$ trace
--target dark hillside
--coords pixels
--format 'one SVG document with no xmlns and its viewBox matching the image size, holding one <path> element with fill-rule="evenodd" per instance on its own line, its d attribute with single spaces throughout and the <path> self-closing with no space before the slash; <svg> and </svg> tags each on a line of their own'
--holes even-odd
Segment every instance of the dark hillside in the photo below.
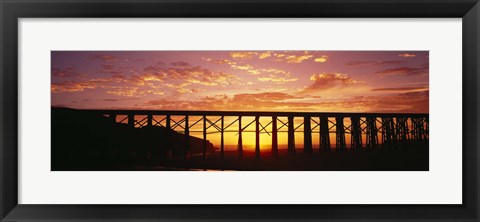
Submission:
<svg viewBox="0 0 480 222">
<path fill-rule="evenodd" d="M 119 168 L 123 169 L 133 167 L 139 163 L 143 164 L 147 163 L 156 165 L 166 158 L 183 158 L 185 154 L 185 135 L 163 127 L 155 126 L 139 128 L 134 128 L 130 127 L 126 124 L 115 123 L 106 117 L 66 108 L 52 108 L 52 170 L 75 170 L 100 169 L 107 168 L 112 169 Z M 203 154 L 203 140 L 195 137 L 190 136 L 190 151 L 189 155 Z M 214 153 L 215 149 L 211 143 L 207 141 L 207 153 Z"/>
</svg>

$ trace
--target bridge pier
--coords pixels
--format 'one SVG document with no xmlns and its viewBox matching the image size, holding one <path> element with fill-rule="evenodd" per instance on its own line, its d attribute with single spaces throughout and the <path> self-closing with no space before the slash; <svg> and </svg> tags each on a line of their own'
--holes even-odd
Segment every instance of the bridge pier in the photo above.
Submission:
<svg viewBox="0 0 480 222">
<path fill-rule="evenodd" d="M 147 117 L 147 126 L 152 126 L 153 124 L 153 115 L 152 114 L 148 114 Z"/>
<path fill-rule="evenodd" d="M 342 151 L 346 150 L 345 127 L 344 129 L 344 117 L 342 116 L 338 116 L 334 119 L 336 119 L 336 151 Z"/>
<path fill-rule="evenodd" d="M 366 120 L 367 124 L 366 128 L 366 148 L 373 149 L 377 148 L 378 141 L 378 137 L 377 133 L 378 133 L 376 125 L 376 117 L 367 117 Z"/>
<path fill-rule="evenodd" d="M 185 117 L 185 136 L 184 159 L 190 158 L 189 157 L 190 147 L 190 143 L 189 126 L 189 118 L 187 114 Z"/>
<path fill-rule="evenodd" d="M 207 120 L 205 114 L 203 117 L 203 159 L 206 159 L 207 155 L 207 125 L 206 127 Z"/>
<path fill-rule="evenodd" d="M 132 127 L 133 129 L 135 125 L 135 123 L 134 114 L 128 114 L 128 126 Z"/>
<path fill-rule="evenodd" d="M 305 116 L 304 119 L 304 152 L 307 153 L 312 153 L 312 136 L 311 121 L 311 117 L 309 116 Z"/>
<path fill-rule="evenodd" d="M 171 120 L 170 115 L 166 115 L 165 119 L 166 123 L 165 129 L 166 133 L 165 136 L 165 140 L 164 144 L 165 146 L 165 150 L 167 153 L 168 154 L 170 150 L 173 155 L 173 150 L 171 142 Z"/>
<path fill-rule="evenodd" d="M 115 114 L 109 114 L 109 118 L 111 122 L 112 121 L 114 123 L 116 123 L 116 119 L 117 115 Z"/>
<path fill-rule="evenodd" d="M 428 140 L 429 138 L 429 118 L 425 118 L 425 127 L 424 136 L 425 140 Z"/>
<path fill-rule="evenodd" d="M 220 130 L 221 136 L 221 143 L 220 147 L 221 151 L 221 157 L 224 157 L 224 116 L 221 116 L 221 132 Z"/>
<path fill-rule="evenodd" d="M 242 132 L 242 127 L 241 120 L 242 116 L 239 116 L 238 119 L 238 123 L 239 127 L 238 132 L 239 135 L 238 139 L 238 143 L 237 147 L 238 155 L 239 157 L 243 157 L 243 149 Z"/>
<path fill-rule="evenodd" d="M 413 127 L 413 139 L 416 141 L 420 141 L 424 140 L 424 122 L 423 118 L 411 118 Z"/>
<path fill-rule="evenodd" d="M 260 133 L 259 120 L 259 116 L 255 116 L 255 136 L 256 134 L 255 141 L 255 152 L 256 158 L 259 158 L 260 156 Z"/>
<path fill-rule="evenodd" d="M 279 155 L 278 154 L 278 133 L 277 122 L 277 118 L 276 116 L 272 116 L 272 154 L 275 156 Z"/>
<path fill-rule="evenodd" d="M 393 118 L 387 117 L 383 117 L 382 120 L 382 139 L 383 147 L 386 148 L 392 148 L 392 146 L 394 143 L 395 138 L 395 134 L 394 127 Z"/>
<path fill-rule="evenodd" d="M 289 154 L 293 154 L 296 152 L 295 149 L 295 138 L 294 121 L 294 117 L 292 116 L 288 116 L 288 152 Z"/>
<path fill-rule="evenodd" d="M 331 147 L 330 146 L 330 138 L 329 134 L 328 117 L 326 116 L 321 116 L 320 119 L 320 151 L 330 151 Z"/>
<path fill-rule="evenodd" d="M 361 150 L 362 148 L 362 131 L 360 122 L 360 118 L 355 116 L 356 117 L 351 117 L 351 149 Z"/>
<path fill-rule="evenodd" d="M 400 118 L 395 119 L 397 120 L 396 129 L 397 143 L 399 143 L 399 145 L 403 145 L 407 143 L 409 138 L 409 132 L 407 118 L 400 117 L 402 118 Z"/>
</svg>

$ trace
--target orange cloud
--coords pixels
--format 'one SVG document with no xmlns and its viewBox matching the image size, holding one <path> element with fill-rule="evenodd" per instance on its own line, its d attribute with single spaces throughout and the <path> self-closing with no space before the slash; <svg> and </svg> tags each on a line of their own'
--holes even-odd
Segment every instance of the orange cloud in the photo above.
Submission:
<svg viewBox="0 0 480 222">
<path fill-rule="evenodd" d="M 428 65 L 424 65 L 426 66 L 414 67 L 401 67 L 389 69 L 378 71 L 375 73 L 382 75 L 380 76 L 399 75 L 413 76 L 422 75 L 428 75 L 429 71 L 429 69 Z"/>
<path fill-rule="evenodd" d="M 190 66 L 190 64 L 186 62 L 179 61 L 177 62 L 171 62 L 170 65 L 175 66 L 183 66 L 181 67 L 186 66 Z"/>
<path fill-rule="evenodd" d="M 76 72 L 76 68 L 74 67 L 65 67 L 67 68 L 60 69 L 56 68 L 52 68 L 51 71 L 53 77 L 58 77 L 62 78 L 67 77 L 80 77 L 80 75 Z"/>
<path fill-rule="evenodd" d="M 414 113 L 428 113 L 428 108 L 429 100 L 428 91 L 402 93 L 384 96 L 362 96 L 352 97 L 336 101 L 325 101 L 318 97 L 304 97 L 294 96 L 290 94 L 278 92 L 246 93 L 229 96 L 225 95 L 208 96 L 198 100 L 192 101 L 178 101 L 172 102 L 164 99 L 148 101 L 144 104 L 145 108 L 149 108 L 173 110 L 214 110 L 237 111 L 249 110 L 266 111 L 283 111 L 288 110 L 293 111 L 316 112 L 328 111 L 329 112 L 384 112 L 389 113 L 393 112 Z"/>
<path fill-rule="evenodd" d="M 313 57 L 313 55 L 303 55 L 299 56 L 293 55 L 289 55 L 291 56 L 286 56 L 285 59 L 287 63 L 301 63 L 305 60 L 307 60 Z"/>
<path fill-rule="evenodd" d="M 351 66 L 359 66 L 370 65 L 374 66 L 391 65 L 395 65 L 404 63 L 404 61 L 396 60 L 390 60 L 384 61 L 378 60 L 380 61 L 353 61 L 346 63 L 346 65 Z"/>
<path fill-rule="evenodd" d="M 400 54 L 397 56 L 402 57 L 408 58 L 417 56 L 414 54 L 403 53 L 405 54 Z"/>
<path fill-rule="evenodd" d="M 428 90 L 430 88 L 427 86 L 423 86 L 419 87 L 401 87 L 383 88 L 377 88 L 370 90 L 372 91 L 376 91 L 393 92 L 412 92 Z"/>
<path fill-rule="evenodd" d="M 339 88 L 360 83 L 362 83 L 361 81 L 357 81 L 350 78 L 347 74 L 337 73 L 321 73 L 319 74 L 313 74 L 310 78 L 310 80 L 314 81 L 313 84 L 308 87 L 303 91 L 306 92 L 316 92 L 338 87 Z"/>
<path fill-rule="evenodd" d="M 314 59 L 315 62 L 319 63 L 323 63 L 327 61 L 328 57 L 329 56 L 323 55 L 322 56 Z"/>
<path fill-rule="evenodd" d="M 90 59 L 96 59 L 101 60 L 105 62 L 113 62 L 117 61 L 117 57 L 111 55 L 99 54 L 94 54 L 90 56 Z"/>
<path fill-rule="evenodd" d="M 246 52 L 243 51 L 239 52 L 231 52 L 230 55 L 232 58 L 237 59 L 251 59 L 258 54 L 256 53 L 258 52 Z"/>
<path fill-rule="evenodd" d="M 76 92 L 83 91 L 86 89 L 93 89 L 97 87 L 97 82 L 93 81 L 63 81 L 65 82 L 53 83 L 51 85 L 51 92 L 54 93 L 72 92 Z"/>
<path fill-rule="evenodd" d="M 269 77 L 262 77 L 258 78 L 259 81 L 266 82 L 270 82 L 281 83 L 297 81 L 299 79 L 295 78 L 289 78 L 279 77 L 275 75 L 271 74 L 267 76 Z"/>
<path fill-rule="evenodd" d="M 143 69 L 144 73 L 140 76 L 144 82 L 147 78 L 153 80 L 157 81 L 178 80 L 195 84 L 206 85 L 211 86 L 223 84 L 224 85 L 238 84 L 238 78 L 234 75 L 222 72 L 214 72 L 200 66 L 193 66 L 171 67 L 166 67 L 162 65 L 158 65 L 156 66 L 149 66 Z M 247 66 L 241 68 L 246 69 L 251 68 L 248 66 Z"/>
<path fill-rule="evenodd" d="M 280 69 L 272 68 L 262 68 L 258 69 L 248 64 L 243 65 L 239 65 L 237 62 L 226 59 L 214 60 L 216 59 L 207 58 L 203 58 L 205 61 L 210 62 L 217 64 L 225 64 L 230 66 L 230 68 L 237 70 L 242 70 L 252 75 L 258 75 L 268 73 L 272 73 L 286 75 L 284 76 L 290 77 L 291 73 Z"/>
<path fill-rule="evenodd" d="M 269 52 L 260 53 L 258 56 L 259 59 L 264 59 L 272 56 L 272 53 L 268 51 Z"/>
</svg>

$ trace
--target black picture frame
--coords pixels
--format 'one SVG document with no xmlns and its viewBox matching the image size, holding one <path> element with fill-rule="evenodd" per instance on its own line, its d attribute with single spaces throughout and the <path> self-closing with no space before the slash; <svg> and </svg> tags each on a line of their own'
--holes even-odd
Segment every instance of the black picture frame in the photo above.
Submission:
<svg viewBox="0 0 480 222">
<path fill-rule="evenodd" d="M 0 217 L 2 221 L 98 221 L 103 220 L 144 221 L 148 220 L 171 221 L 211 220 L 226 221 L 261 221 L 265 220 L 284 221 L 368 221 L 372 220 L 395 221 L 479 221 L 479 139 L 479 102 L 479 45 L 480 5 L 477 0 L 329 0 L 244 0 L 145 0 L 141 1 L 129 0 L 108 1 L 78 0 L 0 0 L 1 31 L 0 120 Z M 288 18 L 299 17 L 308 18 L 312 17 L 413 18 L 440 18 L 449 17 L 462 18 L 463 56 L 462 92 L 463 96 L 463 205 L 457 205 L 32 205 L 18 204 L 18 110 L 18 18 L 53 18 L 63 18 L 86 17 L 90 18 L 177 17 L 203 17 L 224 18 L 229 17 Z"/>
</svg>

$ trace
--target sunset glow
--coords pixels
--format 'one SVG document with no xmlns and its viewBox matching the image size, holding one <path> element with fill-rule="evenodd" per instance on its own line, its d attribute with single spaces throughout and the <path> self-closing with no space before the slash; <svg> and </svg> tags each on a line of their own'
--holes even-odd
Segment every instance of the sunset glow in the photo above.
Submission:
<svg viewBox="0 0 480 222">
<path fill-rule="evenodd" d="M 58 106 L 83 109 L 144 109 L 167 110 L 280 111 L 334 112 L 383 112 L 428 113 L 429 88 L 428 83 L 429 77 L 428 52 L 424 51 L 101 51 L 52 51 L 52 106 Z"/>
</svg>

